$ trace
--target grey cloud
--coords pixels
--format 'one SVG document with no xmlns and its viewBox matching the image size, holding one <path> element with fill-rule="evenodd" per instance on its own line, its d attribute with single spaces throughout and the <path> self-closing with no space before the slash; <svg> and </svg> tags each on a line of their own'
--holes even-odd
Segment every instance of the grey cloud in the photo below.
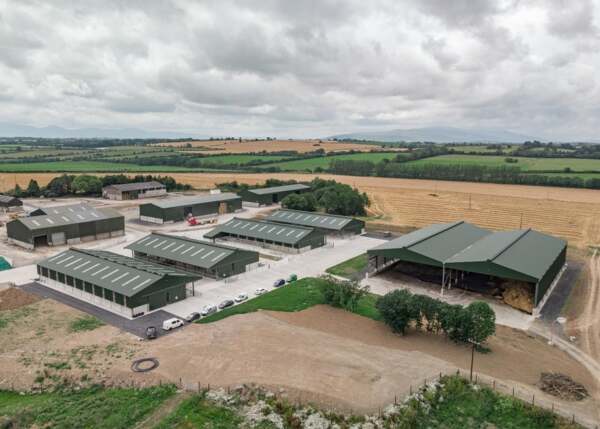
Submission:
<svg viewBox="0 0 600 429">
<path fill-rule="evenodd" d="M 552 3 L 552 7 L 548 8 L 548 28 L 551 33 L 560 37 L 571 38 L 586 36 L 598 37 L 598 27 L 594 24 L 595 4 L 590 0 L 582 0 L 574 1 L 560 0 Z"/>
</svg>

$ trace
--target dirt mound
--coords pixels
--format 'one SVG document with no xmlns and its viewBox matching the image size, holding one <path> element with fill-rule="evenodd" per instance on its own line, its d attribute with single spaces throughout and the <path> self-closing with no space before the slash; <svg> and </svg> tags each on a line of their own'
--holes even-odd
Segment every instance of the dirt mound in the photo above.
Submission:
<svg viewBox="0 0 600 429">
<path fill-rule="evenodd" d="M 5 290 L 0 291 L 0 310 L 10 310 L 22 307 L 36 302 L 42 299 L 37 296 L 26 292 L 18 288 L 14 287 L 11 287 Z"/>
<path fill-rule="evenodd" d="M 530 287 L 526 284 L 517 282 L 507 282 L 502 285 L 504 289 L 502 296 L 505 303 L 513 307 L 531 314 L 534 307 L 533 298 L 533 294 Z"/>
</svg>

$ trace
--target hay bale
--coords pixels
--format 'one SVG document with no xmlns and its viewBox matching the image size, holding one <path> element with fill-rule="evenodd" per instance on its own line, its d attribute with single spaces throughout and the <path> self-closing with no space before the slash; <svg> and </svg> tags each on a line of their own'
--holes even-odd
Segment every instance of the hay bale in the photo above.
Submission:
<svg viewBox="0 0 600 429">
<path fill-rule="evenodd" d="M 513 307 L 530 314 L 532 313 L 534 306 L 534 298 L 532 289 L 530 285 L 522 282 L 512 282 L 507 282 L 502 285 L 504 289 L 502 296 L 505 303 Z"/>
</svg>

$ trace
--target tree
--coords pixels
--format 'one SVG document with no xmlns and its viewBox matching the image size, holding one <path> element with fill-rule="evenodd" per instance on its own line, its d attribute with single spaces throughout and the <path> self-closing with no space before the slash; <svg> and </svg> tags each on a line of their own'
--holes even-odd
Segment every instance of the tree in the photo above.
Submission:
<svg viewBox="0 0 600 429">
<path fill-rule="evenodd" d="M 391 328 L 393 332 L 404 334 L 411 321 L 415 319 L 415 308 L 413 305 L 412 294 L 406 290 L 396 290 L 379 298 L 376 304 L 376 306 L 386 324 Z"/>
<path fill-rule="evenodd" d="M 90 175 L 79 175 L 73 180 L 72 185 L 73 192 L 80 194 L 97 194 L 101 193 L 102 189 L 102 181 L 98 177 Z"/>
<path fill-rule="evenodd" d="M 56 177 L 51 180 L 46 187 L 45 191 L 42 193 L 47 197 L 58 197 L 71 194 L 72 190 L 71 186 L 74 176 L 63 174 L 62 176 Z"/>
<path fill-rule="evenodd" d="M 282 207 L 294 210 L 311 211 L 317 211 L 317 203 L 315 197 L 310 193 L 306 193 L 304 194 L 290 194 L 283 198 L 282 202 L 281 200 Z"/>
<path fill-rule="evenodd" d="M 41 192 L 41 190 L 36 180 L 32 179 L 31 179 L 29 183 L 26 191 L 28 196 L 33 197 L 39 197 Z"/>
<path fill-rule="evenodd" d="M 468 341 L 480 344 L 484 343 L 487 339 L 487 338 L 495 333 L 495 314 L 492 308 L 487 303 L 480 301 L 476 301 L 469 304 L 464 310 L 468 320 L 468 329 L 466 335 Z"/>
<path fill-rule="evenodd" d="M 368 292 L 369 288 L 367 287 L 362 287 L 355 281 L 341 281 L 329 276 L 323 276 L 327 281 L 322 284 L 321 289 L 326 303 L 335 307 L 343 308 L 349 311 L 355 311 L 358 303 Z"/>
<path fill-rule="evenodd" d="M 16 183 L 14 190 L 13 188 L 12 194 L 16 197 L 23 197 L 24 195 L 24 193 L 20 186 L 17 184 Z"/>
</svg>

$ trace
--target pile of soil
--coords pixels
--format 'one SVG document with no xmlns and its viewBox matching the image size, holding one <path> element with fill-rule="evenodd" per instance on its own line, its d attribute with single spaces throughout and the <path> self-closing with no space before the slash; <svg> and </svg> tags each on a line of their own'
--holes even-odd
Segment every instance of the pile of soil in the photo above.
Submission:
<svg viewBox="0 0 600 429">
<path fill-rule="evenodd" d="M 520 282 L 507 282 L 502 285 L 503 289 L 502 296 L 503 300 L 506 304 L 525 312 L 531 314 L 534 307 L 534 297 L 531 288 L 528 284 Z"/>
<path fill-rule="evenodd" d="M 542 373 L 538 384 L 541 390 L 551 395 L 564 399 L 572 401 L 579 401 L 587 398 L 589 394 L 586 388 L 581 383 L 575 382 L 572 378 L 567 375 L 559 373 Z"/>
<path fill-rule="evenodd" d="M 5 290 L 0 291 L 0 311 L 5 310 L 10 310 L 19 308 L 36 302 L 42 299 L 37 296 L 24 291 L 15 287 L 11 287 Z"/>
</svg>

